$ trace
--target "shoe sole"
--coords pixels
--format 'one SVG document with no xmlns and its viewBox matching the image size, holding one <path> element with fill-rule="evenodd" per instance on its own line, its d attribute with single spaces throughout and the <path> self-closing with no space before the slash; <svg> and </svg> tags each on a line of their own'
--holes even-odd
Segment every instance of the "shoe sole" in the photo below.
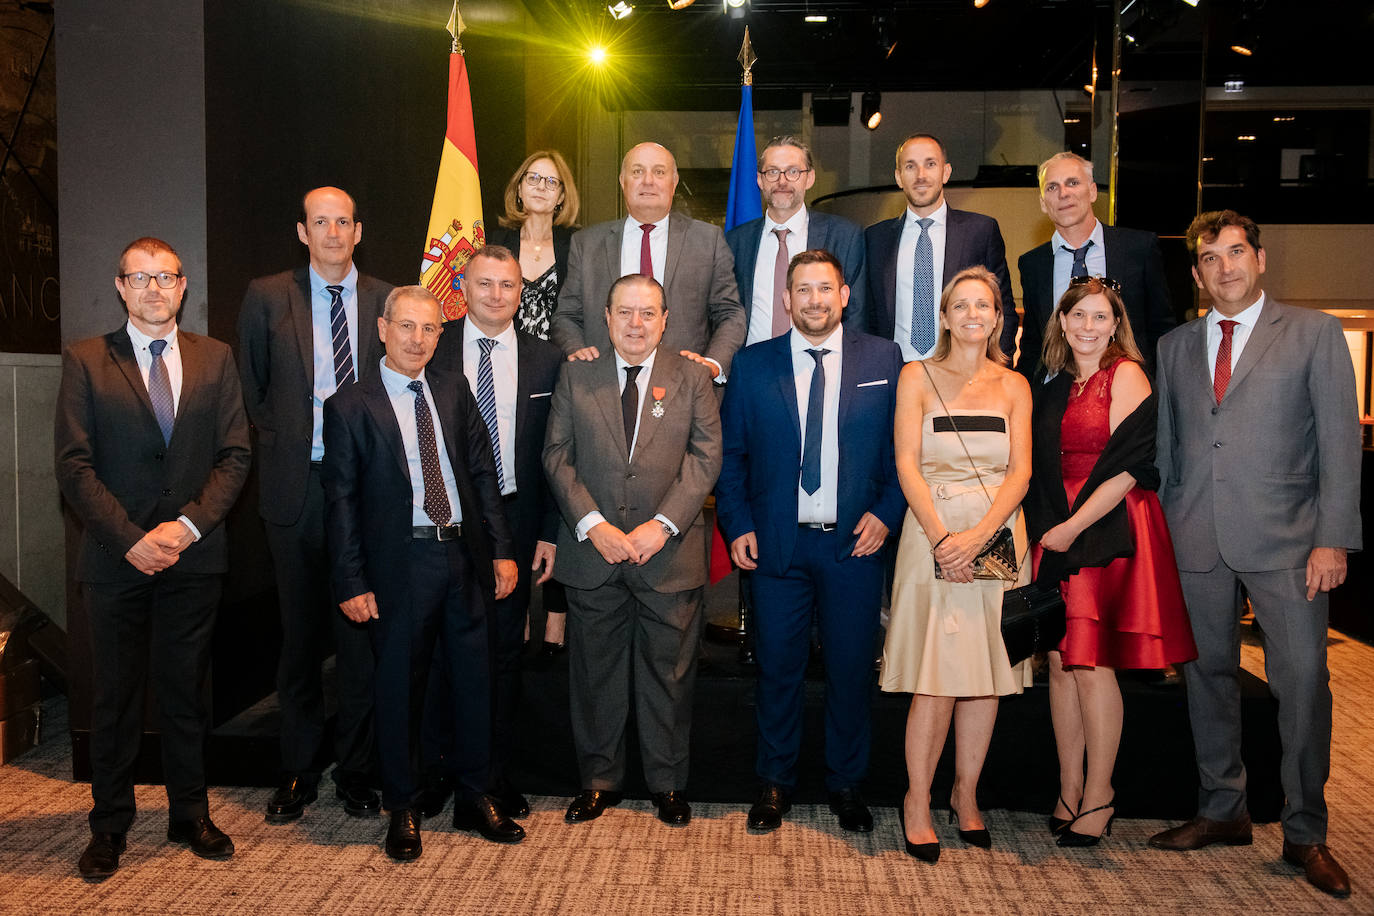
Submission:
<svg viewBox="0 0 1374 916">
<path fill-rule="evenodd" d="M 94 883 L 102 881 L 115 874 L 117 867 L 115 869 L 105 870 L 84 870 L 78 869 L 78 873 L 83 880 Z"/>
<path fill-rule="evenodd" d="M 385 850 L 386 854 L 395 861 L 400 862 L 407 862 L 419 859 L 422 853 L 422 849 L 400 853 L 389 850 Z"/>
<path fill-rule="evenodd" d="M 192 848 L 188 840 L 174 838 L 169 836 L 167 841 L 189 849 L 197 856 L 203 859 L 210 860 L 221 860 L 231 858 L 234 854 L 235 850 L 232 845 L 225 851 L 217 853 L 211 853 L 205 852 Z"/>
<path fill-rule="evenodd" d="M 1222 845 L 1235 847 L 1253 845 L 1253 837 L 1217 839 L 1194 845 L 1178 846 L 1156 843 L 1152 839 L 1146 843 L 1152 848 L 1168 851 L 1193 851 L 1213 845 Z"/>
</svg>

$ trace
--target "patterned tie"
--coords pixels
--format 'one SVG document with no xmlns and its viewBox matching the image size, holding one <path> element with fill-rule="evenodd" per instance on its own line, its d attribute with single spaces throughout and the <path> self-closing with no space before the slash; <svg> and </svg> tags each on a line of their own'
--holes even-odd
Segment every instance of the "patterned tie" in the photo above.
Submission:
<svg viewBox="0 0 1374 916">
<path fill-rule="evenodd" d="M 432 418 L 421 380 L 415 379 L 408 384 L 407 388 L 415 393 L 415 413 L 417 436 L 419 446 L 424 486 L 423 508 L 433 523 L 441 527 L 448 524 L 452 517 L 451 508 L 444 484 Z"/>
<path fill-rule="evenodd" d="M 1221 403 L 1228 387 L 1232 372 L 1232 343 L 1234 328 L 1238 325 L 1237 321 L 1224 319 L 1218 322 L 1222 335 L 1217 353 L 1214 374 L 1214 393 L 1217 404 Z"/>
<path fill-rule="evenodd" d="M 916 243 L 913 270 L 913 300 L 910 344 L 920 355 L 929 352 L 936 345 L 934 311 L 935 299 L 932 243 L 928 233 L 929 226 L 935 221 L 931 218 L 922 218 L 917 220 L 921 230 Z"/>
<path fill-rule="evenodd" d="M 824 405 L 825 373 L 822 358 L 831 351 L 826 349 L 809 349 L 804 351 L 813 357 L 815 365 L 810 384 L 801 471 L 801 488 L 809 495 L 814 494 L 821 484 L 821 451 Z"/>
<path fill-rule="evenodd" d="M 626 382 L 621 398 L 622 414 L 628 455 L 632 449 L 638 412 L 638 399 L 637 376 L 643 366 L 625 366 Z"/>
<path fill-rule="evenodd" d="M 488 429 L 495 460 L 499 490 L 504 490 L 505 484 L 498 424 L 494 381 L 491 360 L 491 350 L 497 343 L 496 339 L 483 338 L 476 340 L 482 352 L 479 361 L 476 400 L 482 417 Z"/>
<path fill-rule="evenodd" d="M 789 262 L 786 238 L 790 231 L 784 227 L 772 230 L 777 237 L 778 249 L 774 267 L 773 306 L 771 336 L 776 337 L 788 331 L 792 323 L 783 301 L 783 293 L 786 287 L 786 278 Z"/>
<path fill-rule="evenodd" d="M 642 235 L 640 258 L 640 274 L 649 277 L 654 277 L 651 252 L 650 235 L 655 225 L 651 223 L 640 224 Z"/>
<path fill-rule="evenodd" d="M 168 371 L 162 355 L 167 345 L 167 340 L 153 340 L 149 346 L 152 357 L 148 377 L 148 392 L 155 416 L 166 444 L 170 442 L 175 418 L 175 404 Z"/>
<path fill-rule="evenodd" d="M 330 313 L 332 342 L 336 387 L 340 388 L 355 380 L 347 317 L 342 300 L 343 287 L 339 285 L 330 285 L 325 287 L 331 295 Z"/>
<path fill-rule="evenodd" d="M 1090 239 L 1083 245 L 1076 249 L 1070 248 L 1066 245 L 1061 245 L 1062 249 L 1073 255 L 1073 264 L 1071 270 L 1071 278 L 1084 277 L 1089 277 L 1086 260 L 1089 248 L 1095 243 Z"/>
</svg>

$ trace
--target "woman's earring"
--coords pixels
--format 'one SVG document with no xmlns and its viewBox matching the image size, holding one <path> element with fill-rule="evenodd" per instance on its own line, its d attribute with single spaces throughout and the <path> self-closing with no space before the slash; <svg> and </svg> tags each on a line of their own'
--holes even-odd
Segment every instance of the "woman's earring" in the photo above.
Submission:
<svg viewBox="0 0 1374 916">
<path fill-rule="evenodd" d="M 517 210 L 523 211 L 523 200 L 519 193 L 517 193 L 516 198 L 516 202 Z"/>
</svg>

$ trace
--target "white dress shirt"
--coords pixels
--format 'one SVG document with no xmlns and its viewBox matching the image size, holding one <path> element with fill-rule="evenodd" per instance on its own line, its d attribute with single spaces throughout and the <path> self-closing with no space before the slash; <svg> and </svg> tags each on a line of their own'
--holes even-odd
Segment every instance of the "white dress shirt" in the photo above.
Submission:
<svg viewBox="0 0 1374 916">
<path fill-rule="evenodd" d="M 640 261 L 643 233 L 640 227 L 640 222 L 631 217 L 627 217 L 622 234 L 621 261 L 621 275 L 640 273 Z M 664 286 L 668 238 L 668 225 L 671 213 L 653 224 L 654 228 L 650 231 L 650 246 L 654 279 Z"/>
<path fill-rule="evenodd" d="M 162 339 L 168 342 L 162 353 L 162 359 L 167 372 L 173 398 L 174 417 L 179 410 L 183 376 L 183 371 L 176 325 L 164 338 L 152 338 L 140 331 L 131 320 L 126 322 L 126 331 L 133 345 L 134 355 L 146 390 L 148 384 L 152 358 L 150 344 L 156 339 Z M 201 537 L 200 530 L 183 514 L 179 519 L 193 535 L 194 540 L 198 541 Z"/>
<path fill-rule="evenodd" d="M 1244 347 L 1258 320 L 1265 301 L 1265 295 L 1262 290 L 1255 303 L 1228 319 L 1239 323 L 1232 330 L 1231 355 L 1231 367 L 1233 372 L 1238 363 Z M 1208 312 L 1205 319 L 1207 323 L 1207 362 L 1209 374 L 1215 383 L 1215 366 L 1222 336 L 1220 321 L 1228 318 L 1213 307 Z"/>
<path fill-rule="evenodd" d="M 906 211 L 898 247 L 896 267 L 894 340 L 899 344 L 906 362 L 928 358 L 934 350 L 934 345 L 929 351 L 917 352 L 911 344 L 914 263 L 916 243 L 920 233 L 919 217 L 909 206 Z M 948 207 L 947 201 L 942 201 L 940 207 L 929 217 L 934 221 L 927 229 L 932 248 L 933 270 L 933 310 L 937 343 L 939 336 L 939 303 L 945 280 L 943 273 Z"/>
<path fill-rule="evenodd" d="M 412 526 L 431 526 L 435 524 L 424 509 L 425 485 L 419 447 L 415 408 L 416 394 L 407 387 L 413 379 L 388 368 L 384 356 L 380 363 L 382 380 L 400 428 L 412 491 Z M 442 476 L 452 515 L 449 524 L 461 524 L 462 516 L 453 469 L 445 444 L 444 433 L 436 409 L 432 391 L 422 369 L 419 376 L 432 421 Z"/>
<path fill-rule="evenodd" d="M 494 338 L 497 342 L 490 352 L 496 407 L 496 413 L 503 479 L 502 496 L 516 492 L 515 467 L 515 420 L 518 378 L 518 351 L 515 327 L 511 324 Z M 478 374 L 482 350 L 478 341 L 487 337 L 470 319 L 464 322 L 463 359 L 464 373 L 475 399 L 478 389 Z"/>
<path fill-rule="evenodd" d="M 825 349 L 830 351 L 822 357 L 825 373 L 821 446 L 821 486 L 812 494 L 807 494 L 800 484 L 800 463 L 797 470 L 798 522 L 834 524 L 837 520 L 838 464 L 838 415 L 842 362 L 843 326 L 837 326 L 830 336 L 819 345 L 813 345 L 794 328 L 789 335 L 803 448 L 804 452 L 811 382 L 816 368 L 815 359 L 806 350 Z"/>
<path fill-rule="evenodd" d="M 1056 229 L 1052 236 L 1050 242 L 1053 259 L 1052 290 L 1053 295 L 1052 306 L 1056 307 L 1069 287 L 1074 259 L 1073 248 L 1082 246 L 1070 246 Z M 1092 246 L 1088 249 L 1085 260 L 1085 266 L 1089 276 L 1107 277 L 1106 262 L 1102 223 L 1094 218 L 1094 227 L 1089 236 Z"/>
<path fill-rule="evenodd" d="M 808 249 L 808 214 L 804 205 L 785 222 L 780 224 L 765 215 L 763 219 L 762 233 L 754 275 L 746 346 L 772 338 L 773 298 L 778 241 L 774 231 L 781 228 L 789 229 L 786 241 L 789 262 L 797 254 Z"/>
<path fill-rule="evenodd" d="M 313 424 L 311 461 L 321 461 L 324 453 L 322 433 L 324 401 L 336 391 L 331 314 L 332 296 L 325 286 L 330 285 L 310 267 L 309 272 L 311 295 L 310 303 L 313 345 Z M 358 275 L 357 266 L 350 265 L 349 273 L 338 285 L 344 287 L 341 296 L 347 321 L 355 378 L 359 376 L 358 355 L 359 334 L 356 290 Z"/>
</svg>

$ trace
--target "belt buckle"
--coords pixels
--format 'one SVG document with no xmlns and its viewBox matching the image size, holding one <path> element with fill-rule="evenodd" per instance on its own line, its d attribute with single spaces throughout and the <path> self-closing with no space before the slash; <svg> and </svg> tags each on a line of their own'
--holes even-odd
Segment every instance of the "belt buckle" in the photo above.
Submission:
<svg viewBox="0 0 1374 916">
<path fill-rule="evenodd" d="M 444 526 L 436 526 L 436 539 L 441 542 L 456 540 L 461 537 L 461 523 L 457 524 Z"/>
</svg>

